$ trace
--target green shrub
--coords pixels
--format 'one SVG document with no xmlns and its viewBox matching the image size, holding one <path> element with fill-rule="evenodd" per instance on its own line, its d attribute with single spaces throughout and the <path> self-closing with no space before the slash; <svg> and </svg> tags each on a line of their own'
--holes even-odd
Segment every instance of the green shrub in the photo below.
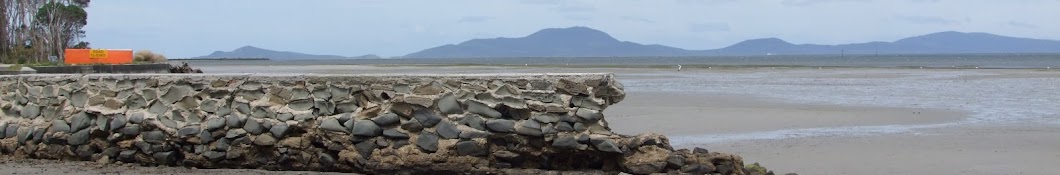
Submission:
<svg viewBox="0 0 1060 175">
<path fill-rule="evenodd" d="M 134 62 L 143 63 L 160 63 L 165 62 L 168 60 L 167 59 L 164 55 L 151 52 L 150 50 L 143 50 L 136 52 L 134 55 Z"/>
</svg>

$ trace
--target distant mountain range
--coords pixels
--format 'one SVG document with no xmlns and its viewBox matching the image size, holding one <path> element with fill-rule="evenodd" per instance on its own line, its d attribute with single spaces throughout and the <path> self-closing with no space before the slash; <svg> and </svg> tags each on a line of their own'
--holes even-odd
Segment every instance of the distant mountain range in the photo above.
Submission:
<svg viewBox="0 0 1060 175">
<path fill-rule="evenodd" d="M 891 42 L 873 42 L 835 45 L 793 44 L 778 38 L 770 38 L 746 40 L 724 48 L 705 50 L 690 50 L 662 45 L 649 45 L 619 40 L 602 31 L 585 27 L 543 29 L 525 37 L 513 38 L 473 39 L 457 44 L 448 44 L 405 55 L 403 58 L 470 58 L 491 57 L 495 58 L 518 57 L 624 57 L 647 56 L 736 56 L 759 55 L 827 55 L 850 54 L 965 54 L 988 53 L 1060 53 L 1060 41 L 1052 40 L 1010 37 L 984 33 L 942 32 L 906 38 Z M 276 51 L 249 46 L 245 46 L 229 52 L 217 51 L 211 54 L 194 58 L 266 58 L 276 60 L 305 59 L 338 59 L 381 58 L 375 55 L 366 55 L 354 57 L 331 55 L 317 55 L 284 51 Z"/>
<path fill-rule="evenodd" d="M 349 57 L 333 55 L 317 55 L 285 51 L 277 51 L 259 48 L 252 46 L 244 46 L 229 52 L 221 51 L 217 51 L 205 56 L 193 57 L 197 59 L 212 58 L 267 58 L 273 60 L 311 59 L 369 59 L 380 58 L 379 56 L 373 55 L 365 55 L 354 57 Z"/>
<path fill-rule="evenodd" d="M 981 53 L 1060 53 L 1060 41 L 1010 37 L 981 33 L 942 32 L 907 38 L 892 42 L 875 42 L 835 45 L 793 44 L 777 38 L 754 39 L 741 42 L 725 48 L 706 50 L 689 50 L 661 45 L 647 45 L 618 40 L 601 31 L 585 27 L 543 29 L 526 37 L 516 38 L 474 39 L 462 43 L 439 46 L 403 56 L 407 58 L 491 57 L 602 57 L 625 56 L 714 56 L 723 55 L 727 56 L 746 55 L 800 55 L 823 54 L 958 54 Z"/>
</svg>

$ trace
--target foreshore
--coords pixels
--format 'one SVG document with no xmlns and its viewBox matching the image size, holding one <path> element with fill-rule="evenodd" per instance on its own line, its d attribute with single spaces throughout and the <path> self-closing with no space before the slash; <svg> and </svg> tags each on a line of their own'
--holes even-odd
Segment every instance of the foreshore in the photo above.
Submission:
<svg viewBox="0 0 1060 175">
<path fill-rule="evenodd" d="M 703 147 L 713 151 L 734 153 L 741 156 L 747 164 L 758 162 L 776 172 L 795 172 L 801 174 L 1060 174 L 1060 170 L 1052 165 L 1060 159 L 1060 111 L 1060 106 L 1055 105 L 1060 98 L 1060 70 L 1034 69 L 923 69 L 901 68 L 772 68 L 768 67 L 671 69 L 667 68 L 572 68 L 501 66 L 404 66 L 326 65 L 275 66 L 261 65 L 193 65 L 209 73 L 305 73 L 328 74 L 418 74 L 463 73 L 540 73 L 613 72 L 626 87 L 628 95 L 624 101 L 608 108 L 605 114 L 612 130 L 620 134 L 659 133 L 668 136 L 677 148 Z M 190 170 L 183 173 L 198 174 L 222 172 L 247 172 L 243 170 Z M 133 167 L 126 172 L 150 172 L 148 167 Z M 268 172 L 288 174 L 293 172 Z"/>
</svg>

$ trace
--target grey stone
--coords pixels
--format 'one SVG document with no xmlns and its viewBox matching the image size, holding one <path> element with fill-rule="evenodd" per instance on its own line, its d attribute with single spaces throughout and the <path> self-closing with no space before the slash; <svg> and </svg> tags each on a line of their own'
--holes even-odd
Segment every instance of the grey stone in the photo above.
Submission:
<svg viewBox="0 0 1060 175">
<path fill-rule="evenodd" d="M 587 144 L 591 143 L 590 140 L 590 136 L 586 134 L 580 134 L 577 139 L 578 142 L 580 143 Z"/>
<path fill-rule="evenodd" d="M 128 122 L 128 120 L 126 116 L 122 114 L 120 114 L 112 116 L 109 125 L 109 130 L 114 131 L 115 131 L 124 127 Z"/>
<path fill-rule="evenodd" d="M 50 129 L 49 127 L 49 132 L 59 132 L 70 133 L 71 128 L 70 127 L 64 120 L 52 120 L 51 125 Z"/>
<path fill-rule="evenodd" d="M 71 124 L 70 122 L 71 130 L 72 131 L 79 131 L 83 129 L 88 128 L 92 123 L 92 118 L 88 115 L 90 114 L 84 113 L 82 112 L 77 114 L 73 117 L 71 119 Z"/>
<path fill-rule="evenodd" d="M 467 109 L 469 112 L 491 118 L 501 118 L 502 114 L 499 112 L 480 102 L 478 102 L 473 100 L 469 100 L 465 103 L 468 105 Z"/>
<path fill-rule="evenodd" d="M 460 132 L 459 137 L 459 138 L 464 139 L 483 138 L 489 137 L 490 133 L 483 131 L 474 131 L 468 130 L 470 131 L 464 131 Z"/>
<path fill-rule="evenodd" d="M 226 121 L 226 125 L 230 128 L 236 128 L 241 127 L 244 125 L 244 121 L 247 119 L 244 117 L 243 117 L 235 115 L 229 115 L 225 117 Z"/>
<path fill-rule="evenodd" d="M 110 129 L 109 124 L 108 118 L 112 118 L 110 117 L 104 117 L 100 116 L 102 117 L 97 117 L 97 119 L 93 121 L 97 122 L 95 124 L 95 126 L 101 131 L 107 131 Z"/>
<path fill-rule="evenodd" d="M 8 127 L 8 123 L 4 122 L 0 122 L 0 139 L 6 138 L 6 132 Z"/>
<path fill-rule="evenodd" d="M 491 131 L 498 132 L 510 133 L 515 131 L 515 122 L 511 120 L 501 119 L 494 119 L 487 121 L 485 124 L 487 128 Z"/>
<path fill-rule="evenodd" d="M 152 156 L 156 163 L 164 165 L 173 165 L 177 163 L 178 159 L 177 154 L 172 151 L 168 151 L 164 152 L 157 152 L 153 154 L 152 155 Z"/>
<path fill-rule="evenodd" d="M 482 130 L 486 130 L 485 125 L 485 120 L 478 116 L 473 114 L 468 114 L 470 115 L 465 115 L 463 118 L 462 117 L 458 123 L 461 124 L 468 126 L 475 129 Z"/>
<path fill-rule="evenodd" d="M 75 107 L 84 107 L 87 101 L 88 97 L 87 93 L 83 91 L 78 91 L 73 93 L 72 93 L 69 99 L 70 104 L 74 106 Z"/>
<path fill-rule="evenodd" d="M 120 161 L 129 163 L 134 162 L 136 158 L 135 157 L 137 152 L 134 150 L 124 150 L 119 153 L 118 157 L 117 157 Z"/>
<path fill-rule="evenodd" d="M 206 130 L 211 131 L 224 128 L 226 124 L 225 118 L 219 117 L 215 117 L 207 119 L 206 124 Z"/>
<path fill-rule="evenodd" d="M 281 114 L 277 114 L 276 119 L 280 121 L 288 121 L 294 119 L 294 115 L 290 113 L 279 113 Z"/>
<path fill-rule="evenodd" d="M 667 163 L 667 167 L 671 168 L 672 169 L 677 169 L 684 166 L 685 164 L 685 159 L 683 156 L 675 155 L 677 154 L 672 154 L 668 156 L 666 161 Z"/>
<path fill-rule="evenodd" d="M 372 121 L 379 125 L 380 126 L 389 126 L 395 124 L 400 123 L 400 116 L 397 116 L 399 115 L 392 113 L 388 112 L 383 114 L 372 119 Z"/>
<path fill-rule="evenodd" d="M 533 116 L 532 115 L 532 119 L 544 123 L 555 123 L 559 122 L 559 117 L 557 116 L 558 115 L 545 113 L 546 114 L 537 114 Z"/>
<path fill-rule="evenodd" d="M 604 109 L 603 105 L 591 99 L 590 97 L 586 96 L 574 96 L 571 100 L 572 105 L 578 107 L 582 108 L 586 108 L 596 110 L 602 110 Z"/>
<path fill-rule="evenodd" d="M 38 106 L 34 104 L 28 104 L 24 106 L 20 112 L 21 117 L 30 119 L 38 117 L 40 114 L 41 108 Z"/>
<path fill-rule="evenodd" d="M 704 148 L 697 147 L 693 149 L 693 154 L 706 154 L 710 152 L 708 150 Z"/>
<path fill-rule="evenodd" d="M 354 147 L 363 158 L 367 159 L 371 157 L 373 152 L 378 146 L 376 142 L 369 141 L 366 141 L 355 144 Z"/>
<path fill-rule="evenodd" d="M 234 129 L 229 129 L 226 133 L 225 138 L 232 139 L 245 136 L 247 133 L 245 130 L 238 128 Z"/>
<path fill-rule="evenodd" d="M 83 145 L 87 143 L 90 137 L 89 138 L 90 130 L 83 130 L 76 132 L 70 136 L 67 140 L 67 144 L 76 146 L 79 145 Z"/>
<path fill-rule="evenodd" d="M 132 113 L 129 118 L 129 122 L 136 124 L 143 124 L 144 114 L 145 116 L 145 114 L 137 112 L 138 113 Z"/>
<path fill-rule="evenodd" d="M 599 124 L 601 123 L 596 123 L 594 124 L 590 124 L 588 128 L 589 132 L 595 134 L 609 135 L 613 134 L 609 129 L 601 125 Z"/>
<path fill-rule="evenodd" d="M 391 128 L 393 129 L 387 129 L 383 131 L 382 135 L 388 138 L 393 139 L 407 139 L 409 138 L 408 134 L 406 134 L 402 132 L 397 129 Z"/>
<path fill-rule="evenodd" d="M 440 122 L 438 126 L 436 128 L 437 134 L 443 138 L 448 139 L 452 139 L 459 138 L 459 135 L 461 131 L 457 128 L 458 127 L 450 122 Z"/>
<path fill-rule="evenodd" d="M 579 144 L 576 139 L 572 136 L 559 136 L 552 142 L 552 146 L 557 148 L 570 149 L 577 149 Z"/>
<path fill-rule="evenodd" d="M 288 132 L 289 126 L 287 123 L 281 122 L 274 125 L 270 128 L 270 133 L 277 138 L 284 138 L 286 133 Z"/>
<path fill-rule="evenodd" d="M 291 92 L 291 96 L 290 99 L 292 100 L 309 99 L 310 95 L 310 93 L 307 89 L 303 88 L 292 88 L 290 92 Z"/>
<path fill-rule="evenodd" d="M 249 101 L 255 101 L 261 99 L 265 96 L 265 93 L 259 90 L 251 90 L 247 91 L 240 91 L 236 93 L 236 97 L 241 97 L 246 100 Z"/>
<path fill-rule="evenodd" d="M 369 137 L 373 137 L 378 136 L 382 134 L 383 129 L 381 128 L 373 122 L 365 120 L 359 120 L 357 121 L 356 121 L 352 130 L 352 135 L 359 136 Z"/>
<path fill-rule="evenodd" d="M 357 120 L 351 120 L 347 119 L 345 120 L 341 118 L 337 119 L 341 122 L 344 121 L 346 122 L 343 122 L 343 126 L 347 129 L 345 130 L 353 130 L 354 125 L 356 121 Z"/>
<path fill-rule="evenodd" d="M 178 130 L 177 132 L 177 136 L 180 137 L 189 137 L 200 133 L 201 131 L 199 126 L 191 125 L 193 126 L 187 126 Z"/>
<path fill-rule="evenodd" d="M 163 117 L 159 118 L 158 117 L 158 121 L 163 124 L 163 126 L 168 128 L 177 129 L 178 127 L 177 123 L 174 121 L 170 119 Z"/>
<path fill-rule="evenodd" d="M 212 162 L 217 162 L 224 159 L 226 155 L 226 153 L 225 152 L 211 151 L 205 151 L 203 154 L 203 156 Z"/>
<path fill-rule="evenodd" d="M 317 154 L 320 162 L 324 165 L 332 165 L 336 163 L 336 161 L 334 157 L 326 153 L 319 153 Z"/>
<path fill-rule="evenodd" d="M 706 165 L 700 164 L 696 163 L 698 164 L 689 164 L 681 167 L 680 170 L 682 173 L 697 174 L 705 174 L 713 172 L 716 170 L 713 166 Z"/>
<path fill-rule="evenodd" d="M 36 129 L 34 128 L 24 128 L 17 131 L 17 140 L 19 144 L 26 144 L 28 140 L 32 137 L 32 131 Z"/>
<path fill-rule="evenodd" d="M 396 149 L 400 148 L 404 146 L 409 145 L 409 140 L 405 139 L 400 139 L 402 140 L 395 140 L 392 145 L 391 143 L 391 148 Z"/>
<path fill-rule="evenodd" d="M 164 114 L 166 112 L 170 109 L 167 105 L 162 102 L 155 100 L 151 105 L 148 110 L 150 113 L 158 115 Z"/>
<path fill-rule="evenodd" d="M 657 163 L 648 163 L 640 164 L 628 165 L 624 165 L 627 171 L 633 174 L 648 174 L 659 173 L 665 170 L 665 164 L 660 162 L 655 162 Z"/>
<path fill-rule="evenodd" d="M 345 102 L 343 103 L 336 103 L 335 106 L 336 113 L 340 113 L 357 112 L 355 111 L 359 108 L 355 102 Z"/>
<path fill-rule="evenodd" d="M 515 128 L 515 132 L 522 135 L 533 136 L 541 136 L 544 134 L 541 130 L 541 126 L 537 121 L 531 120 L 524 120 L 523 122 L 519 123 L 519 126 Z"/>
<path fill-rule="evenodd" d="M 590 142 L 592 142 L 594 146 L 598 150 L 606 152 L 618 153 L 622 152 L 620 148 L 610 139 L 591 139 Z"/>
<path fill-rule="evenodd" d="M 310 99 L 299 99 L 301 100 L 296 100 L 292 101 L 287 104 L 288 108 L 293 109 L 291 110 L 301 111 L 308 110 L 314 107 L 314 102 Z"/>
<path fill-rule="evenodd" d="M 252 113 L 250 105 L 247 103 L 245 103 L 237 101 L 232 101 L 232 107 L 238 112 L 242 114 L 250 114 Z"/>
<path fill-rule="evenodd" d="M 202 100 L 200 104 L 199 103 L 200 108 L 199 109 L 206 112 L 215 113 L 219 108 L 218 102 L 215 100 L 208 99 L 206 100 Z"/>
<path fill-rule="evenodd" d="M 254 138 L 253 142 L 255 145 L 264 146 L 270 146 L 274 145 L 277 141 L 277 139 L 271 135 L 267 134 L 262 134 L 264 135 L 260 135 Z"/>
<path fill-rule="evenodd" d="M 488 149 L 486 149 L 480 144 L 474 141 L 460 141 L 455 144 L 455 148 L 457 153 L 457 155 L 466 156 L 464 155 L 477 156 L 484 156 L 488 154 Z"/>
<path fill-rule="evenodd" d="M 585 108 L 580 108 L 576 111 L 575 115 L 591 123 L 599 120 L 603 118 L 603 116 L 600 112 L 593 110 Z"/>
<path fill-rule="evenodd" d="M 418 147 L 424 151 L 429 153 L 433 153 L 437 151 L 438 149 L 438 141 L 439 137 L 434 134 L 429 132 L 419 132 L 421 133 L 417 136 L 416 143 L 415 143 Z"/>
<path fill-rule="evenodd" d="M 464 112 L 464 111 L 461 105 L 457 100 L 456 96 L 452 94 L 448 94 L 443 96 L 437 101 L 437 106 L 442 113 L 445 114 L 460 114 Z"/>
<path fill-rule="evenodd" d="M 424 127 L 421 125 L 419 121 L 415 119 L 410 119 L 412 120 L 408 120 L 402 123 L 400 127 L 405 130 L 413 132 L 418 132 L 422 130 L 423 130 Z"/>
<path fill-rule="evenodd" d="M 341 125 L 337 119 L 328 117 L 322 120 L 319 127 L 322 129 L 329 131 L 338 132 L 349 133 L 349 129 L 348 131 L 342 124 Z"/>
<path fill-rule="evenodd" d="M 583 132 L 588 129 L 583 123 L 574 123 L 573 125 L 573 129 L 578 132 Z"/>
<path fill-rule="evenodd" d="M 425 127 L 433 127 L 440 122 L 442 118 L 435 111 L 427 109 L 422 109 L 414 111 L 414 118 L 418 121 Z"/>
<path fill-rule="evenodd" d="M 200 143 L 206 144 L 212 142 L 213 142 L 214 138 L 212 133 L 210 132 L 200 132 L 198 136 L 200 140 Z"/>
<path fill-rule="evenodd" d="M 185 97 L 191 92 L 191 88 L 187 86 L 172 86 L 174 87 L 170 87 L 168 91 L 158 99 L 166 104 L 173 104 L 179 100 L 180 100 Z"/>
<path fill-rule="evenodd" d="M 140 125 L 134 124 L 130 124 L 120 130 L 120 133 L 125 136 L 130 137 L 134 137 L 140 134 L 141 130 L 141 129 Z"/>
<path fill-rule="evenodd" d="M 330 115 L 334 113 L 335 111 L 335 104 L 330 101 L 314 101 L 314 107 L 319 110 L 316 111 L 319 112 L 319 115 Z"/>
<path fill-rule="evenodd" d="M 242 128 L 247 132 L 253 135 L 258 135 L 265 132 L 265 129 L 257 119 L 247 119 L 244 126 Z"/>
<path fill-rule="evenodd" d="M 142 132 L 141 135 L 143 140 L 149 143 L 156 144 L 160 144 L 166 141 L 166 135 L 164 132 L 160 131 L 148 131 L 146 132 Z"/>
<path fill-rule="evenodd" d="M 19 129 L 19 125 L 17 124 L 8 124 L 5 130 L 5 134 L 6 134 L 4 138 L 10 138 L 15 137 Z"/>
</svg>

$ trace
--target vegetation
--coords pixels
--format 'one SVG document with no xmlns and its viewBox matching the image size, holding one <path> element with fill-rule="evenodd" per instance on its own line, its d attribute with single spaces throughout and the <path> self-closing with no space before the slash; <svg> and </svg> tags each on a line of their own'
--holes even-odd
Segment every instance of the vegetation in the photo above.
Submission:
<svg viewBox="0 0 1060 175">
<path fill-rule="evenodd" d="M 66 48 L 89 48 L 89 43 L 79 40 L 86 35 L 82 29 L 87 23 L 87 12 L 83 9 L 88 7 L 90 0 L 4 0 L 0 6 L 0 63 L 17 64 L 53 64 L 57 62 L 61 62 Z"/>
<path fill-rule="evenodd" d="M 165 62 L 168 60 L 167 59 L 164 55 L 151 52 L 150 50 L 143 50 L 135 52 L 133 57 L 135 63 L 160 63 Z"/>
</svg>

